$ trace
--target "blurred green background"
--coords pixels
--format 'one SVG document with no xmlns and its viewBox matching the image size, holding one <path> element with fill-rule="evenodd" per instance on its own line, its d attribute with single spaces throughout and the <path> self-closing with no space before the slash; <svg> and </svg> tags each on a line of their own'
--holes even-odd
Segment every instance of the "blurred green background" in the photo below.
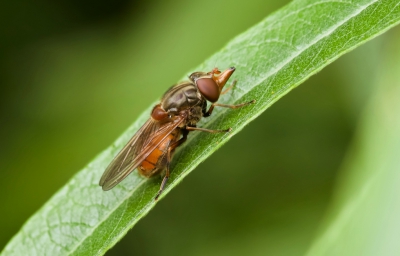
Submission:
<svg viewBox="0 0 400 256">
<path fill-rule="evenodd" d="M 79 170 L 97 154 L 113 142 L 143 111 L 192 68 L 220 49 L 225 43 L 290 1 L 189 1 L 153 0 L 139 3 L 127 0 L 110 1 L 35 1 L 21 0 L 0 3 L 0 112 L 0 203 L 0 249 L 15 234 L 26 220 Z M 385 70 L 398 66 L 400 53 L 390 58 L 390 52 L 400 51 L 399 29 L 395 29 L 347 54 L 283 98 L 203 163 L 163 200 L 142 220 L 106 255 L 301 255 L 306 253 L 313 241 L 321 233 L 320 224 L 332 208 L 330 204 L 335 195 L 341 193 L 340 180 L 347 178 L 342 162 L 352 160 L 347 152 L 357 133 L 360 117 L 379 84 L 378 77 L 383 75 L 382 63 L 391 58 L 390 66 L 385 66 Z"/>
</svg>

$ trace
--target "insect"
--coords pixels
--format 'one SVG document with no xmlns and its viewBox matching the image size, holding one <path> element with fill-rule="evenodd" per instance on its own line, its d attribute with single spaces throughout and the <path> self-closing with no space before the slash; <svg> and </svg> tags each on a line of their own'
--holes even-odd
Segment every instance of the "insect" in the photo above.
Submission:
<svg viewBox="0 0 400 256">
<path fill-rule="evenodd" d="M 133 170 L 137 168 L 139 173 L 145 177 L 149 178 L 162 173 L 165 169 L 165 174 L 158 192 L 155 197 L 155 201 L 159 198 L 167 182 L 171 172 L 170 167 L 171 159 L 176 148 L 185 142 L 190 131 L 202 131 L 212 133 L 226 133 L 232 129 L 218 130 L 213 130 L 195 127 L 202 117 L 208 117 L 212 114 L 214 107 L 222 107 L 234 109 L 248 105 L 255 102 L 255 100 L 237 105 L 229 105 L 216 103 L 220 96 L 230 90 L 229 88 L 222 92 L 222 89 L 236 68 L 232 67 L 222 72 L 216 67 L 210 72 L 194 72 L 189 77 L 189 81 L 182 82 L 170 88 L 163 96 L 160 103 L 155 106 L 151 112 L 151 116 L 144 125 L 140 128 L 123 149 L 119 152 L 106 169 L 101 178 L 99 184 L 104 191 L 110 190 L 128 176 Z M 207 101 L 211 102 L 211 105 L 207 111 Z"/>
</svg>

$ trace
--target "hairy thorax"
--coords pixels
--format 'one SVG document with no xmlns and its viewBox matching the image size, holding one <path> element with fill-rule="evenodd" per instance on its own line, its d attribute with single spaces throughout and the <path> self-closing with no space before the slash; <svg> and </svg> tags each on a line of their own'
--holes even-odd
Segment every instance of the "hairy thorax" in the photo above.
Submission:
<svg viewBox="0 0 400 256">
<path fill-rule="evenodd" d="M 199 92 L 197 88 L 193 83 L 189 82 L 185 82 L 174 86 L 169 89 L 164 95 L 162 101 L 162 108 L 166 111 L 172 114 L 178 114 L 182 112 L 186 112 L 187 118 L 186 122 L 182 126 L 188 125 L 189 126 L 195 126 L 199 122 L 203 115 L 203 111 L 205 110 L 206 106 L 206 101 L 202 95 Z"/>
<path fill-rule="evenodd" d="M 187 123 L 188 127 L 189 126 L 195 127 L 198 122 L 199 122 L 203 115 L 202 111 L 202 107 L 200 106 L 196 106 L 189 109 L 189 115 Z"/>
</svg>

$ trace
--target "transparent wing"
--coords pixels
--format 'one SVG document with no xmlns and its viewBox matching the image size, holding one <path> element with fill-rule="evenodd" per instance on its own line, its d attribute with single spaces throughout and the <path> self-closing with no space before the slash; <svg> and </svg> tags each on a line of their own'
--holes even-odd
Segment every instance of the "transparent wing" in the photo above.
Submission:
<svg viewBox="0 0 400 256">
<path fill-rule="evenodd" d="M 184 118 L 180 116 L 176 116 L 169 122 L 161 123 L 150 118 L 136 133 L 122 150 L 116 156 L 106 169 L 101 178 L 99 184 L 104 191 L 109 190 L 112 188 L 124 179 L 145 160 L 150 153 L 176 128 L 184 121 Z"/>
</svg>

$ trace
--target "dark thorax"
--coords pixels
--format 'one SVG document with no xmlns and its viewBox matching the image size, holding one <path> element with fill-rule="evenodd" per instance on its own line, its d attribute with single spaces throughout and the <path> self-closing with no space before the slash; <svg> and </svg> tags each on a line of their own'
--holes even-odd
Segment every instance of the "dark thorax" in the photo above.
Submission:
<svg viewBox="0 0 400 256">
<path fill-rule="evenodd" d="M 195 84 L 191 81 L 187 81 L 176 85 L 170 88 L 164 95 L 161 101 L 162 103 L 161 105 L 163 109 L 172 115 L 177 115 L 182 112 L 186 112 L 187 118 L 186 125 L 191 126 L 195 126 L 197 122 L 199 122 L 202 117 L 203 110 L 206 109 L 207 104 L 205 99 L 199 92 Z"/>
</svg>

